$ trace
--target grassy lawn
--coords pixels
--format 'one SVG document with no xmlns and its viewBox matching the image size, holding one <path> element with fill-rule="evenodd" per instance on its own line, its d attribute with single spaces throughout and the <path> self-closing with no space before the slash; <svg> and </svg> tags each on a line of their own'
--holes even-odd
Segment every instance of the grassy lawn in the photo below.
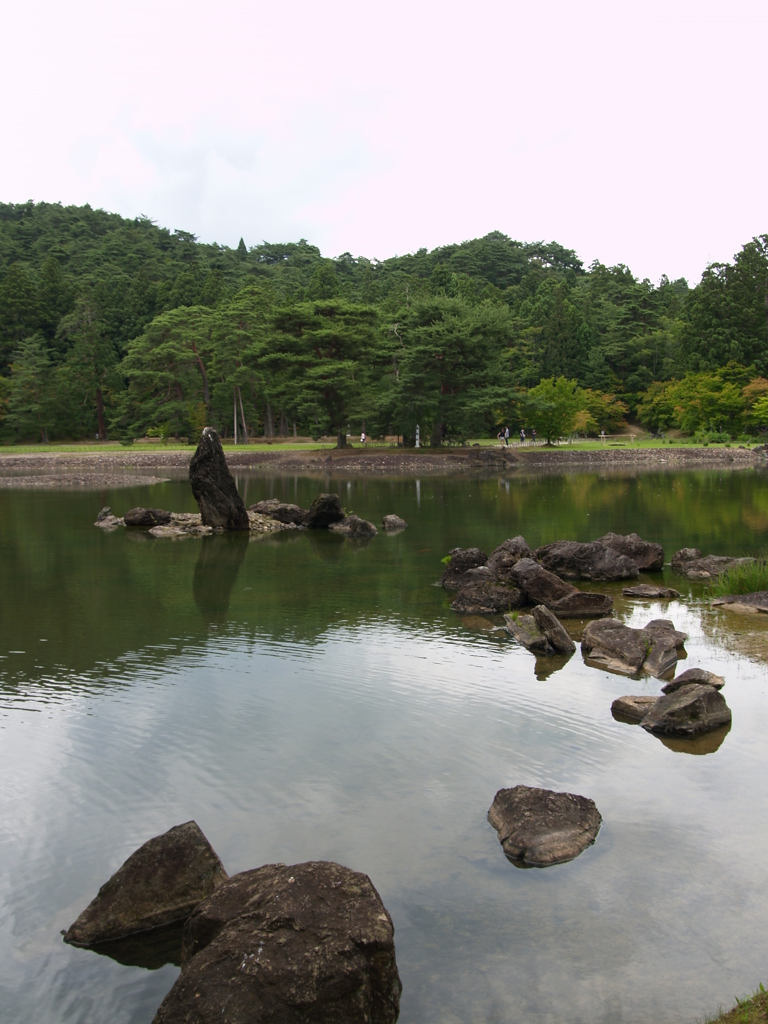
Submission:
<svg viewBox="0 0 768 1024">
<path fill-rule="evenodd" d="M 761 984 L 753 996 L 738 1000 L 736 1006 L 728 1012 L 722 1011 L 716 1016 L 707 1016 L 705 1020 L 706 1024 L 759 1024 L 764 1024 L 768 1018 L 768 993 Z"/>
</svg>

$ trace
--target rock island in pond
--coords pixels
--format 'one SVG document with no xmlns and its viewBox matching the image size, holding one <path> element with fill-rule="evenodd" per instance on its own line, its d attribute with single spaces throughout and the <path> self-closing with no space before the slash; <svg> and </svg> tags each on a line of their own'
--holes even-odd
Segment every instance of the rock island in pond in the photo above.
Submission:
<svg viewBox="0 0 768 1024">
<path fill-rule="evenodd" d="M 519 785 L 513 788 L 498 790 L 488 814 L 488 821 L 496 830 L 506 856 L 513 862 L 528 866 L 543 867 L 572 860 L 595 841 L 602 819 L 594 801 L 582 796 Z"/>
</svg>

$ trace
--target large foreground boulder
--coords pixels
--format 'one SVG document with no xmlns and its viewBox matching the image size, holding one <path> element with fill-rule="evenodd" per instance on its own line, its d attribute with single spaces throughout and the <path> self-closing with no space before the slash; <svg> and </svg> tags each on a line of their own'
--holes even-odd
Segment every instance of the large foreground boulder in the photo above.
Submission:
<svg viewBox="0 0 768 1024">
<path fill-rule="evenodd" d="M 171 521 L 172 515 L 170 511 L 152 508 L 136 507 L 126 512 L 123 518 L 127 527 L 152 527 L 168 525 Z"/>
<path fill-rule="evenodd" d="M 516 588 L 492 579 L 488 581 L 480 581 L 466 584 L 461 588 L 451 604 L 452 610 L 464 616 L 473 615 L 501 614 L 524 606 L 528 602 L 523 592 Z"/>
<path fill-rule="evenodd" d="M 513 788 L 498 790 L 488 814 L 488 821 L 496 830 L 506 856 L 511 860 L 525 865 L 543 867 L 572 860 L 595 841 L 602 819 L 593 800 L 581 796 L 520 785 Z"/>
<path fill-rule="evenodd" d="M 588 664 L 622 675 L 633 675 L 642 671 L 655 676 L 662 676 L 677 664 L 679 650 L 688 635 L 674 629 L 672 623 L 665 620 L 654 620 L 642 629 L 633 629 L 613 619 L 601 619 L 590 622 L 585 629 L 582 640 L 582 651 Z"/>
<path fill-rule="evenodd" d="M 474 569 L 486 565 L 487 555 L 477 547 L 467 549 L 455 548 L 449 552 L 447 564 L 441 578 L 442 585 L 448 589 L 460 589 L 463 584 L 471 581 L 463 577 L 468 570 Z"/>
<path fill-rule="evenodd" d="M 560 618 L 577 618 L 598 617 L 610 614 L 613 604 L 612 599 L 607 595 L 579 591 L 573 584 L 568 583 L 545 569 L 531 558 L 521 558 L 509 570 L 509 579 L 524 592 L 531 603 L 545 605 Z"/>
<path fill-rule="evenodd" d="M 523 558 L 532 559 L 533 553 L 526 541 L 521 535 L 503 541 L 491 554 L 488 559 L 487 566 L 499 580 L 510 581 L 512 568 Z"/>
<path fill-rule="evenodd" d="M 197 908 L 184 929 L 181 974 L 156 1013 L 154 1024 L 204 1024 L 215 1022 L 242 1024 L 396 1024 L 402 987 L 396 966 L 393 923 L 369 877 L 332 862 L 312 862 L 289 866 L 274 864 L 235 875 Z"/>
<path fill-rule="evenodd" d="M 199 506 L 203 525 L 228 530 L 249 530 L 250 526 L 247 512 L 226 462 L 218 434 L 212 427 L 206 427 L 190 463 L 189 478 L 193 494 Z"/>
<path fill-rule="evenodd" d="M 345 514 L 338 494 L 330 494 L 324 493 L 317 496 L 312 503 L 306 516 L 305 523 L 309 528 L 328 528 L 331 524 L 344 520 Z"/>
<path fill-rule="evenodd" d="M 662 570 L 664 562 L 664 550 L 660 544 L 643 540 L 637 533 L 622 535 L 610 532 L 597 540 L 598 543 L 630 558 L 641 572 L 654 572 Z"/>
<path fill-rule="evenodd" d="M 309 512 L 295 504 L 282 502 L 278 499 L 266 499 L 248 507 L 248 511 L 254 513 L 267 516 L 284 524 L 291 524 L 299 526 L 304 525 Z"/>
<path fill-rule="evenodd" d="M 732 714 L 721 693 L 711 685 L 704 685 L 697 683 L 689 683 L 659 698 L 641 722 L 643 728 L 655 734 L 685 737 L 692 737 L 731 723 Z"/>
<path fill-rule="evenodd" d="M 119 938 L 188 918 L 195 907 L 214 892 L 228 877 L 218 857 L 195 821 L 189 821 L 149 840 L 136 850 L 100 889 L 97 895 L 64 935 L 64 941 L 73 945 L 86 946 Z"/>
<path fill-rule="evenodd" d="M 610 547 L 604 546 L 601 542 L 581 543 L 574 541 L 558 541 L 536 549 L 535 557 L 545 569 L 564 579 L 573 579 L 599 581 L 613 581 L 638 577 L 638 566 L 628 557 Z"/>
<path fill-rule="evenodd" d="M 681 576 L 695 580 L 704 580 L 716 577 L 727 570 L 745 564 L 753 563 L 756 559 L 749 557 L 735 558 L 735 557 L 712 555 L 703 556 L 700 550 L 695 548 L 684 548 L 677 551 L 673 556 L 671 562 L 672 571 Z"/>
<path fill-rule="evenodd" d="M 378 532 L 376 526 L 371 522 L 363 519 L 354 514 L 350 514 L 338 521 L 330 524 L 328 528 L 331 532 L 337 532 L 353 538 L 367 538 L 376 536 Z"/>
</svg>

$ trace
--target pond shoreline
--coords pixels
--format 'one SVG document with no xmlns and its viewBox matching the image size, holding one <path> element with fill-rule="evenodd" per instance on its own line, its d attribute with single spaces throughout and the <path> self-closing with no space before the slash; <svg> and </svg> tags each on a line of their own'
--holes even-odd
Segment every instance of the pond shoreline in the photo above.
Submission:
<svg viewBox="0 0 768 1024">
<path fill-rule="evenodd" d="M 313 449 L 306 451 L 230 451 L 225 452 L 228 465 L 234 469 L 250 469 L 324 476 L 369 477 L 403 477 L 490 474 L 512 475 L 527 471 L 642 468 L 746 468 L 766 464 L 764 453 L 745 448 L 723 449 L 703 448 L 614 448 L 583 450 L 565 446 L 557 448 L 506 449 L 494 447 L 404 450 L 400 449 Z M 150 470 L 165 469 L 186 470 L 194 452 L 190 449 L 181 451 L 117 452 L 0 454 L 0 488 L 74 486 L 86 487 L 111 481 L 113 486 L 130 486 Z"/>
</svg>

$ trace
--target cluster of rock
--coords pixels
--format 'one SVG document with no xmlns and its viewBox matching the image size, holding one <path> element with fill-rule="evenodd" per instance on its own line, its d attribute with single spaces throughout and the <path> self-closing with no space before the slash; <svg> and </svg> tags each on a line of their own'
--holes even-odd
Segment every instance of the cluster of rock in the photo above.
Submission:
<svg viewBox="0 0 768 1024">
<path fill-rule="evenodd" d="M 534 604 L 544 606 L 561 618 L 596 618 L 610 614 L 614 602 L 608 595 L 578 590 L 569 580 L 612 581 L 636 578 L 640 572 L 659 571 L 663 565 L 664 553 L 661 545 L 642 540 L 637 534 L 622 535 L 610 533 L 593 542 L 557 541 L 533 551 L 522 536 L 507 539 L 488 556 L 478 548 L 455 548 L 449 554 L 441 582 L 444 587 L 459 591 L 451 607 L 461 614 L 497 614 Z"/>
<path fill-rule="evenodd" d="M 727 570 L 743 565 L 754 563 L 755 559 L 751 557 L 736 557 L 713 555 L 703 556 L 700 550 L 696 548 L 684 548 L 677 551 L 671 559 L 671 568 L 674 573 L 692 580 L 706 580 L 720 575 Z"/>
<path fill-rule="evenodd" d="M 378 532 L 374 524 L 351 513 L 345 513 L 338 494 L 321 494 L 313 502 L 309 509 L 304 509 L 297 505 L 283 502 L 278 499 L 267 499 L 250 506 L 249 512 L 263 515 L 289 527 L 303 529 L 314 529 L 323 528 L 355 538 L 363 538 L 376 536 Z M 394 532 L 404 528 L 408 524 L 397 516 L 384 516 L 383 526 L 387 532 Z"/>
<path fill-rule="evenodd" d="M 205 536 L 224 531 L 220 528 L 216 528 L 203 524 L 202 513 L 177 513 L 164 510 L 139 507 L 130 510 L 121 517 L 113 515 L 111 508 L 106 505 L 98 515 L 95 525 L 105 530 L 110 531 L 122 526 L 135 529 L 142 529 L 156 538 L 170 538 L 190 536 Z M 272 519 L 249 511 L 247 514 L 250 533 L 271 533 L 293 527 L 283 525 Z"/>
<path fill-rule="evenodd" d="M 274 1021 L 344 1021 L 353 1024 L 395 1024 L 402 988 L 396 964 L 393 923 L 369 877 L 333 862 L 311 862 L 289 866 L 276 863 L 229 877 L 196 822 L 188 822 L 150 840 L 128 858 L 64 935 L 64 942 L 109 951 L 109 943 L 135 933 L 136 942 L 151 942 L 154 930 L 173 921 L 185 921 L 181 938 L 181 973 L 154 1017 L 155 1024 L 179 1024 L 193 1020 L 204 1024 L 225 1019 L 233 1024 Z"/>
<path fill-rule="evenodd" d="M 720 692 L 725 682 L 723 678 L 701 668 L 693 668 L 683 672 L 661 688 L 662 696 L 624 696 L 616 699 L 612 705 L 612 714 L 619 719 L 638 723 L 649 732 L 657 735 L 690 738 L 730 725 L 732 718 L 730 709 Z"/>
</svg>

